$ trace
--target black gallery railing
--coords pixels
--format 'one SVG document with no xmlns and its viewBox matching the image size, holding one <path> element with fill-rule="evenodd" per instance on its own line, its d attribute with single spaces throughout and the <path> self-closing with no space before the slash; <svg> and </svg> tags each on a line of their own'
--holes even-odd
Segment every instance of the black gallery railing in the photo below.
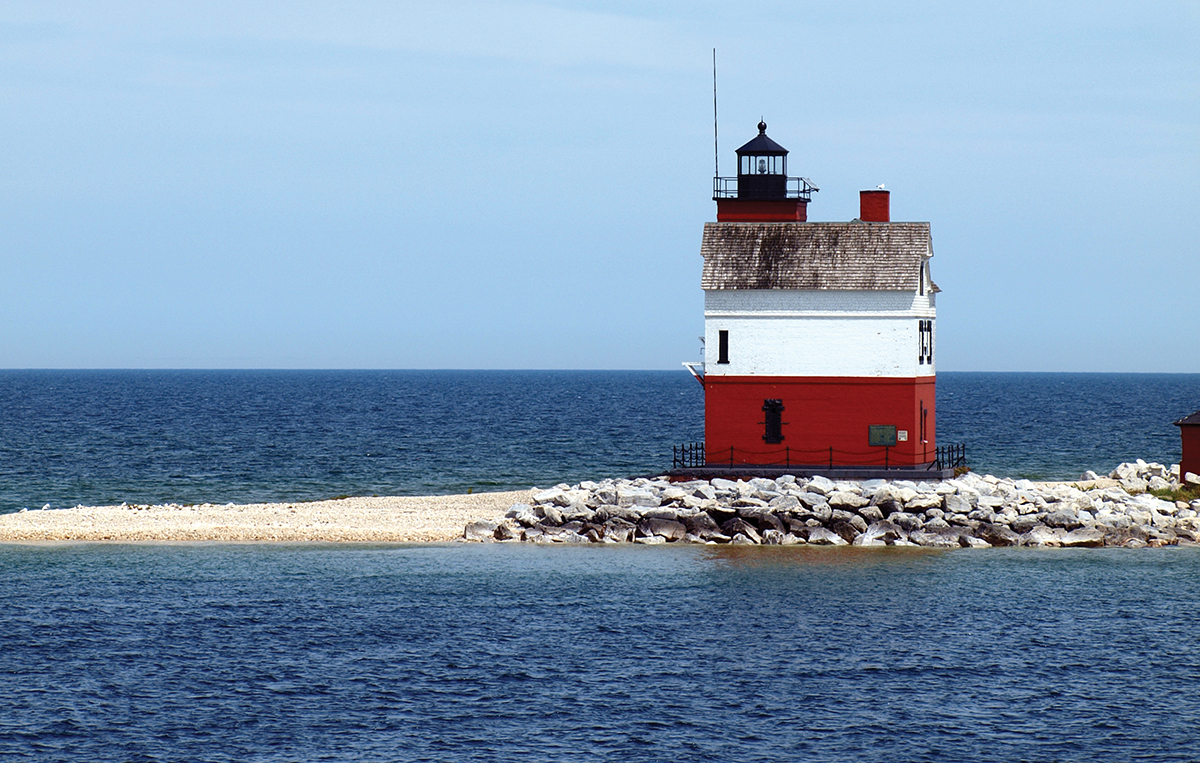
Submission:
<svg viewBox="0 0 1200 763">
<path fill-rule="evenodd" d="M 837 466 L 880 467 L 884 469 L 899 468 L 912 468 L 912 464 L 905 464 L 901 467 L 891 463 L 890 447 L 885 446 L 866 451 L 842 451 L 831 447 L 819 450 L 802 450 L 789 447 L 770 451 L 751 451 L 730 447 L 711 454 L 706 454 L 704 442 L 673 446 L 673 468 L 699 468 L 707 466 L 817 466 L 826 465 L 830 468 Z M 927 470 L 941 470 L 966 466 L 966 444 L 950 444 L 935 447 L 933 460 L 926 466 Z"/>
</svg>

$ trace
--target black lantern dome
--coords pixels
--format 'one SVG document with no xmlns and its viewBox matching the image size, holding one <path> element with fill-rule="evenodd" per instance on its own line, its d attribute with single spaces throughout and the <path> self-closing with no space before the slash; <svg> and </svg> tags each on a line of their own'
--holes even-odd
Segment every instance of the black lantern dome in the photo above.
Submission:
<svg viewBox="0 0 1200 763">
<path fill-rule="evenodd" d="M 788 150 L 766 135 L 767 124 L 762 120 L 758 124 L 758 135 L 736 150 L 738 158 L 738 170 L 736 179 L 716 177 L 714 184 L 714 200 L 733 199 L 755 201 L 795 200 L 807 202 L 811 199 L 811 192 L 818 190 L 807 178 L 789 178 L 787 174 L 787 160 Z"/>
</svg>

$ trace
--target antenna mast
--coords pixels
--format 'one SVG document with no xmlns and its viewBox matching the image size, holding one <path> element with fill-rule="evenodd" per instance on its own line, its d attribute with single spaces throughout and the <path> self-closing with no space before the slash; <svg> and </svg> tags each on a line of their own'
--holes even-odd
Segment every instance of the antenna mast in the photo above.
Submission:
<svg viewBox="0 0 1200 763">
<path fill-rule="evenodd" d="M 713 88 L 714 96 L 714 157 L 715 173 L 714 177 L 719 177 L 719 155 L 717 125 L 717 81 L 716 58 L 716 50 L 714 46 L 713 51 L 713 76 L 714 84 Z"/>
</svg>

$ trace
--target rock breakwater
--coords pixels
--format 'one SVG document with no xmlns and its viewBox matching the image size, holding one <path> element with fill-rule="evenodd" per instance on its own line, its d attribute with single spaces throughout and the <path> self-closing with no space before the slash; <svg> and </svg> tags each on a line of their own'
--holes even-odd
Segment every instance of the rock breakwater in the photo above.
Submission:
<svg viewBox="0 0 1200 763">
<path fill-rule="evenodd" d="M 1090 471 L 1078 483 L 1038 483 L 970 473 L 942 482 L 884 481 L 834 481 L 824 477 L 671 482 L 665 479 L 604 480 L 531 491 L 531 502 L 514 504 L 501 522 L 479 521 L 465 526 L 465 540 L 549 543 L 704 543 L 784 545 L 920 546 L 942 548 L 1009 546 L 1125 546 L 1200 545 L 1200 499 L 1169 501 L 1145 491 L 1179 490 L 1178 468 L 1140 461 L 1120 465 L 1105 479 Z"/>
</svg>

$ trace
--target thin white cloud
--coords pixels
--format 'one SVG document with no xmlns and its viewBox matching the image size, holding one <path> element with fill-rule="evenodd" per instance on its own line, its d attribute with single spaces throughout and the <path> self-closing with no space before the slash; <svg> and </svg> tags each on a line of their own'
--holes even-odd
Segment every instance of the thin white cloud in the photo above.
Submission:
<svg viewBox="0 0 1200 763">
<path fill-rule="evenodd" d="M 136 40 L 141 44 L 187 39 L 205 41 L 228 40 L 299 44 L 531 62 L 557 67 L 598 65 L 630 67 L 677 68 L 696 52 L 675 23 L 623 14 L 578 10 L 531 3 L 473 2 L 404 3 L 391 2 L 339 3 L 326 1 L 249 3 L 219 1 L 168 3 L 139 2 L 109 3 L 49 2 L 24 10 L 11 10 L 0 15 L 0 27 L 21 30 L 50 25 L 70 29 L 70 37 L 108 41 Z"/>
</svg>

